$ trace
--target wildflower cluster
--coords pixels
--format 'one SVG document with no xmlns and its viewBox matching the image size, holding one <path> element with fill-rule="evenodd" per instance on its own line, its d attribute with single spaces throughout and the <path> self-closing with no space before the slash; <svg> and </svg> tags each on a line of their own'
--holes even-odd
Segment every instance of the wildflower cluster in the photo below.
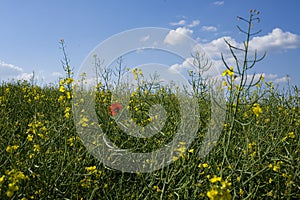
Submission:
<svg viewBox="0 0 300 200">
<path fill-rule="evenodd" d="M 72 84 L 74 81 L 74 79 L 72 78 L 64 78 L 66 79 L 61 79 L 59 83 L 59 91 L 61 94 L 58 99 L 58 103 L 59 101 L 63 106 L 64 104 L 65 109 L 64 111 L 64 115 L 66 119 L 69 119 L 71 114 L 71 107 L 70 102 L 72 98 L 72 90 L 69 89 L 72 88 Z"/>
<path fill-rule="evenodd" d="M 28 129 L 26 131 L 27 136 L 27 140 L 31 142 L 32 141 L 37 137 L 44 140 L 48 140 L 48 132 L 47 128 L 42 121 L 38 121 L 35 117 L 34 120 L 30 123 L 28 125 Z"/>
<path fill-rule="evenodd" d="M 7 179 L 7 189 L 6 193 L 7 197 L 11 198 L 14 194 L 16 192 L 19 190 L 19 186 L 21 181 L 24 180 L 28 180 L 30 179 L 26 176 L 24 174 L 22 171 L 18 171 L 18 170 L 13 169 L 11 170 L 6 170 L 5 175 L 2 175 L 0 178 L 0 191 L 1 193 L 2 186 Z"/>
<path fill-rule="evenodd" d="M 88 166 L 90 167 L 85 167 L 85 169 L 87 173 L 84 178 L 80 181 L 81 187 L 89 189 L 88 188 L 100 187 L 107 188 L 108 185 L 103 183 L 101 180 L 102 180 L 105 175 L 105 172 L 101 171 L 102 170 L 97 170 L 97 167 L 95 166 Z"/>
<path fill-rule="evenodd" d="M 214 185 L 212 185 L 210 190 L 207 193 L 207 197 L 212 200 L 217 200 L 221 199 L 228 200 L 232 199 L 232 197 L 230 193 L 230 189 L 232 184 L 227 180 L 223 180 L 222 177 L 213 176 L 213 178 L 209 178 L 211 179 L 209 181 Z"/>
<path fill-rule="evenodd" d="M 140 78 L 138 77 L 143 77 L 143 74 L 141 69 L 139 68 L 135 68 L 133 69 L 132 70 L 133 75 L 134 79 L 134 80 L 138 80 Z"/>
<path fill-rule="evenodd" d="M 68 139 L 69 145 L 70 147 L 74 147 L 75 146 L 75 142 L 78 141 L 80 141 L 80 138 L 77 136 L 73 136 Z"/>
<path fill-rule="evenodd" d="M 275 159 L 273 164 L 270 163 L 269 166 L 269 168 L 273 170 L 275 172 L 279 172 L 280 168 L 283 163 L 283 161 L 277 161 Z"/>
</svg>

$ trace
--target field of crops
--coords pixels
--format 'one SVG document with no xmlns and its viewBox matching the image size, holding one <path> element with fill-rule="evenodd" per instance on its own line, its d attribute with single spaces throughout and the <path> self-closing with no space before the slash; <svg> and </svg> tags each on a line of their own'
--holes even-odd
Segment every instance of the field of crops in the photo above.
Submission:
<svg viewBox="0 0 300 200">
<path fill-rule="evenodd" d="M 73 88 L 76 83 L 73 79 L 69 66 L 65 67 L 66 75 L 57 85 L 41 87 L 25 81 L 1 82 L 0 90 L 0 199 L 147 199 L 289 199 L 300 199 L 300 142 L 299 138 L 300 124 L 300 103 L 299 90 L 296 86 L 277 91 L 272 83 L 265 82 L 262 76 L 257 82 L 248 84 L 245 79 L 248 65 L 245 61 L 243 66 L 228 67 L 222 74 L 224 78 L 223 89 L 226 94 L 226 116 L 222 133 L 207 156 L 199 158 L 198 154 L 209 123 L 211 102 L 205 87 L 195 84 L 200 77 L 192 74 L 191 84 L 195 86 L 193 94 L 199 106 L 197 137 L 188 148 L 183 143 L 173 149 L 178 153 L 173 158 L 173 163 L 156 171 L 145 173 L 136 173 L 122 172 L 105 166 L 90 154 L 77 132 L 72 109 Z M 180 121 L 179 106 L 172 89 L 161 87 L 152 92 L 145 86 L 132 93 L 128 107 L 134 122 L 143 127 L 153 120 L 148 114 L 151 105 L 159 103 L 166 109 L 167 120 L 160 134 L 150 139 L 135 139 L 124 134 L 114 121 L 114 116 L 118 115 L 117 111 L 111 111 L 112 102 L 111 89 L 102 84 L 97 87 L 95 98 L 99 124 L 107 136 L 117 145 L 138 152 L 150 152 L 171 141 L 178 128 Z M 138 80 L 143 72 L 132 71 Z M 82 126 L 90 126 L 89 121 L 80 121 Z M 239 83 L 236 77 L 240 77 Z"/>
</svg>

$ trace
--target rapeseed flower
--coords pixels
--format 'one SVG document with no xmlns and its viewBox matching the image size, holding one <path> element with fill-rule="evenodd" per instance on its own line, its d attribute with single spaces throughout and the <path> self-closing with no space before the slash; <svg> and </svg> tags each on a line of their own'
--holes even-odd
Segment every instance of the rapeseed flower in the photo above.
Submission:
<svg viewBox="0 0 300 200">
<path fill-rule="evenodd" d="M 222 72 L 222 76 L 230 75 L 228 76 L 232 77 L 234 74 L 233 67 L 228 68 L 230 69 L 225 70 Z"/>
<path fill-rule="evenodd" d="M 262 115 L 263 111 L 259 104 L 257 103 L 255 103 L 252 108 L 252 112 L 256 115 L 257 118 L 261 113 Z"/>
</svg>

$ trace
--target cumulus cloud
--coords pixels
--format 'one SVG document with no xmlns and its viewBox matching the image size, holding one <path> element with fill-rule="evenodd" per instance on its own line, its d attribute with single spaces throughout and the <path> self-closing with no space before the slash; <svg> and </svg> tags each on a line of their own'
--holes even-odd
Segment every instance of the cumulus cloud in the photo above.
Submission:
<svg viewBox="0 0 300 200">
<path fill-rule="evenodd" d="M 182 26 L 186 24 L 186 21 L 185 20 L 181 20 L 177 22 L 171 22 L 170 25 L 175 26 Z"/>
<path fill-rule="evenodd" d="M 213 2 L 214 5 L 219 6 L 224 5 L 224 1 L 217 1 Z"/>
<path fill-rule="evenodd" d="M 272 30 L 272 32 L 264 36 L 260 36 L 254 37 L 251 41 L 250 46 L 251 44 L 252 49 L 256 49 L 261 51 L 276 50 L 291 49 L 296 48 L 300 46 L 300 37 L 297 35 L 289 32 L 285 32 L 279 28 L 276 28 Z"/>
<path fill-rule="evenodd" d="M 171 30 L 167 35 L 164 40 L 165 45 L 166 44 L 175 45 L 180 43 L 184 41 L 186 35 L 187 36 L 191 36 L 193 34 L 193 30 L 184 27 L 180 27 L 175 30 Z"/>
<path fill-rule="evenodd" d="M 296 48 L 300 47 L 300 36 L 289 32 L 285 32 L 278 28 L 274 28 L 272 32 L 266 35 L 254 37 L 250 42 L 249 50 L 252 51 L 257 50 L 262 53 L 265 51 L 269 52 L 289 49 Z M 229 59 L 232 58 L 227 45 L 224 40 L 227 40 L 232 45 L 238 48 L 244 48 L 243 44 L 242 42 L 238 42 L 233 38 L 229 36 L 224 36 L 219 38 L 218 38 L 207 43 L 201 45 L 204 50 L 209 54 L 209 56 L 215 59 L 220 59 L 220 54 L 223 53 L 225 59 Z M 236 52 L 239 58 L 241 52 Z"/>
<path fill-rule="evenodd" d="M 186 59 L 180 64 L 177 63 L 172 65 L 169 67 L 169 71 L 173 73 L 179 73 L 183 70 L 187 70 L 191 69 L 193 61 L 193 59 L 194 58 L 190 57 Z"/>
<path fill-rule="evenodd" d="M 212 42 L 206 43 L 201 45 L 204 51 L 211 57 L 215 59 L 220 59 L 220 56 L 221 52 L 223 53 L 225 57 L 230 57 L 230 52 L 228 51 L 228 47 L 226 43 L 225 44 L 225 40 L 229 42 L 233 45 L 240 48 L 241 46 L 242 48 L 242 44 L 237 42 L 237 41 L 229 36 L 224 36 L 211 41 Z"/>
<path fill-rule="evenodd" d="M 198 26 L 200 24 L 200 20 L 193 20 L 191 24 L 188 25 L 189 28 L 192 28 Z"/>
<path fill-rule="evenodd" d="M 200 29 L 204 31 L 209 31 L 213 32 L 217 31 L 217 28 L 213 26 L 204 26 Z"/>
<path fill-rule="evenodd" d="M 0 74 L 2 78 L 10 78 L 10 77 L 18 75 L 23 72 L 23 69 L 20 67 L 13 64 L 8 63 L 1 60 L 0 61 Z"/>
</svg>

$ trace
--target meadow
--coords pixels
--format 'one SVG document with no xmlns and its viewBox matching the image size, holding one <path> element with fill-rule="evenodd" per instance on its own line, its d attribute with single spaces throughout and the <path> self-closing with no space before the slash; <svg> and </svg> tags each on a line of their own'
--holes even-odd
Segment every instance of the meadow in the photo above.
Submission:
<svg viewBox="0 0 300 200">
<path fill-rule="evenodd" d="M 190 81 L 193 91 L 190 95 L 197 99 L 199 112 L 197 136 L 187 149 L 183 143 L 174 149 L 177 153 L 171 164 L 156 171 L 145 173 L 131 173 L 119 171 L 106 166 L 90 154 L 77 132 L 72 105 L 74 86 L 78 83 L 72 78 L 73 73 L 64 49 L 64 60 L 63 65 L 66 75 L 59 83 L 42 87 L 27 81 L 2 82 L 0 88 L 0 199 L 151 199 L 300 199 L 300 142 L 299 138 L 300 124 L 300 103 L 299 88 L 293 86 L 283 89 L 276 89 L 273 83 L 265 82 L 263 75 L 256 81 L 246 79 L 248 71 L 261 59 L 247 57 L 250 38 L 251 34 L 246 34 L 245 47 L 241 52 L 246 56 L 241 64 L 233 67 L 224 62 L 226 69 L 222 74 L 224 81 L 222 86 L 226 96 L 226 116 L 221 135 L 207 156 L 200 158 L 198 154 L 210 120 L 211 107 L 210 96 L 201 73 L 190 72 Z M 177 99 L 173 89 L 157 85 L 155 90 L 149 91 L 149 84 L 143 83 L 131 96 L 128 108 L 135 123 L 146 127 L 153 119 L 147 114 L 152 104 L 161 103 L 166 110 L 167 120 L 160 134 L 150 139 L 137 139 L 124 134 L 114 121 L 110 107 L 113 103 L 111 88 L 100 79 L 95 94 L 96 107 L 99 123 L 102 129 L 116 145 L 138 152 L 150 152 L 171 141 L 178 128 L 180 117 Z M 249 19 L 245 20 L 250 26 L 259 14 L 255 11 L 251 11 Z M 142 79 L 142 73 L 134 69 L 132 72 L 137 79 Z M 228 43 L 233 56 L 237 49 Z M 90 126 L 89 121 L 81 121 L 82 126 Z M 198 68 L 203 69 L 202 62 L 198 62 Z M 197 54 L 194 58 L 199 61 Z"/>
</svg>

